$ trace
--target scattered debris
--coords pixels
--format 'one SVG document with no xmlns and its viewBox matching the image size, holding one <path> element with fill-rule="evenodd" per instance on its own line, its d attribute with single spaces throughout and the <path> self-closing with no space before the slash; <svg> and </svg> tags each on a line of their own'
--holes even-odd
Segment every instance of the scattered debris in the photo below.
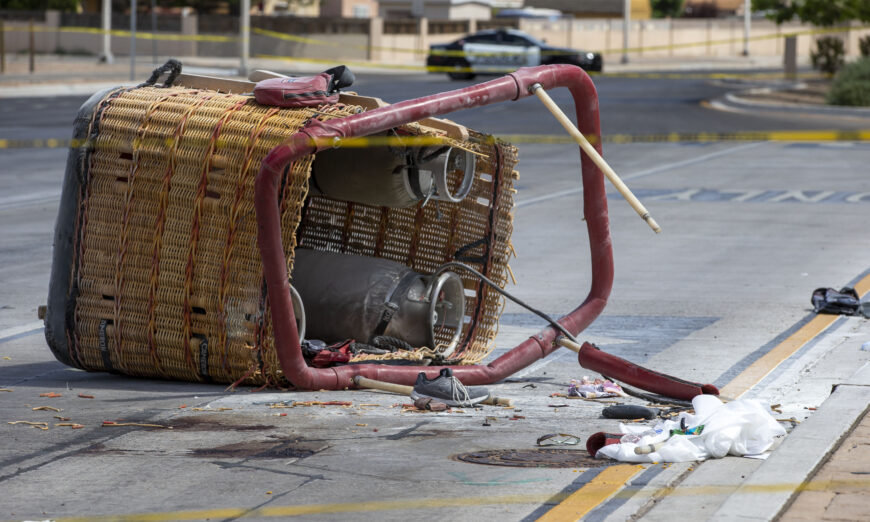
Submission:
<svg viewBox="0 0 870 522">
<path fill-rule="evenodd" d="M 602 412 L 603 417 L 609 419 L 636 419 L 647 420 L 656 418 L 659 414 L 659 410 L 637 405 L 615 405 L 604 408 Z"/>
<path fill-rule="evenodd" d="M 561 433 L 550 433 L 537 438 L 536 445 L 540 446 L 559 445 L 576 445 L 580 443 L 581 439 L 580 437 L 574 435 Z"/>
<path fill-rule="evenodd" d="M 157 428 L 172 429 L 172 427 L 163 425 L 146 423 L 125 422 L 103 421 L 101 425 L 104 427 L 122 427 L 127 426 L 150 427 Z"/>
<path fill-rule="evenodd" d="M 523 388 L 527 388 L 536 389 L 537 387 L 537 385 L 531 383 L 523 386 Z"/>
<path fill-rule="evenodd" d="M 42 393 L 38 396 L 43 397 L 53 398 L 62 397 L 62 395 L 58 393 L 52 392 L 48 392 L 46 393 Z"/>
<path fill-rule="evenodd" d="M 446 411 L 450 409 L 448 405 L 443 402 L 437 401 L 430 397 L 422 397 L 414 400 L 414 406 L 420 410 L 439 411 Z"/>
<path fill-rule="evenodd" d="M 203 411 L 216 412 L 229 411 L 233 409 L 228 407 L 212 408 L 208 407 L 202 408 L 196 407 L 198 408 L 192 408 L 191 411 Z"/>
<path fill-rule="evenodd" d="M 80 398 L 90 399 L 94 399 L 96 397 L 92 395 L 81 394 L 81 393 L 77 395 Z"/>
<path fill-rule="evenodd" d="M 48 430 L 48 422 L 20 421 L 11 421 L 6 423 L 12 425 L 22 424 L 29 425 L 36 428 L 43 430 Z"/>
<path fill-rule="evenodd" d="M 525 416 L 517 415 L 513 415 L 513 416 L 508 418 L 508 420 L 521 420 L 526 418 Z"/>
<path fill-rule="evenodd" d="M 318 401 L 295 401 L 289 405 L 285 402 L 269 404 L 269 407 L 273 409 L 278 408 L 283 408 L 306 407 L 319 406 L 323 407 L 330 406 L 336 406 L 349 407 L 353 405 L 353 403 L 348 401 Z"/>
<path fill-rule="evenodd" d="M 627 395 L 622 389 L 620 385 L 608 380 L 597 378 L 594 380 L 585 375 L 580 381 L 573 379 L 570 381 L 567 396 L 570 397 L 596 398 L 602 398 L 620 396 L 627 397 Z"/>
<path fill-rule="evenodd" d="M 32 411 L 50 411 L 59 412 L 63 411 L 61 409 L 49 406 L 37 406 L 39 407 L 34 407 L 33 406 Z"/>
<path fill-rule="evenodd" d="M 725 457 L 729 455 L 743 456 L 760 454 L 770 449 L 776 439 L 785 435 L 786 431 L 772 416 L 767 405 L 758 400 L 740 399 L 725 403 L 713 395 L 698 395 L 691 401 L 696 415 L 681 412 L 677 420 L 664 420 L 652 427 L 620 424 L 620 433 L 596 433 L 587 440 L 587 451 L 597 458 L 606 457 L 625 462 L 683 462 Z"/>
<path fill-rule="evenodd" d="M 870 318 L 870 302 L 861 302 L 860 298 L 854 288 L 848 287 L 843 287 L 838 291 L 832 288 L 818 288 L 814 290 L 810 300 L 814 308 L 814 312 L 818 313 L 855 316 L 853 315 L 860 315 L 866 318 Z"/>
<path fill-rule="evenodd" d="M 13 389 L 7 388 L 0 388 L 0 392 L 13 392 Z"/>
<path fill-rule="evenodd" d="M 56 423 L 55 426 L 58 427 L 67 426 L 71 428 L 72 429 L 79 429 L 84 428 L 84 425 L 75 423 L 67 422 L 62 422 L 60 423 Z"/>
<path fill-rule="evenodd" d="M 3 356 L 2 359 L 5 360 L 12 360 L 11 357 L 5 356 Z"/>
<path fill-rule="evenodd" d="M 364 423 L 356 423 L 356 426 L 362 427 L 366 427 L 368 425 Z"/>
<path fill-rule="evenodd" d="M 55 415 L 54 418 L 59 420 L 62 421 L 69 421 L 72 420 L 68 417 L 66 417 Z"/>
<path fill-rule="evenodd" d="M 187 408 L 187 404 L 183 404 L 178 407 L 180 409 L 182 409 Z"/>
</svg>

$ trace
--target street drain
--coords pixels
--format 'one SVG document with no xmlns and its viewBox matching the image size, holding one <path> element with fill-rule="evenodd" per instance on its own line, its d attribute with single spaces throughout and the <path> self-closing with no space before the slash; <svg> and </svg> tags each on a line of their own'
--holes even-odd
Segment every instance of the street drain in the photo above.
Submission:
<svg viewBox="0 0 870 522">
<path fill-rule="evenodd" d="M 517 450 L 506 449 L 508 450 L 492 450 L 471 452 L 455 455 L 450 458 L 457 460 L 472 463 L 502 466 L 521 467 L 567 468 L 597 468 L 609 466 L 618 463 L 618 461 L 609 460 L 601 460 L 590 457 L 585 450 L 555 449 Z"/>
</svg>

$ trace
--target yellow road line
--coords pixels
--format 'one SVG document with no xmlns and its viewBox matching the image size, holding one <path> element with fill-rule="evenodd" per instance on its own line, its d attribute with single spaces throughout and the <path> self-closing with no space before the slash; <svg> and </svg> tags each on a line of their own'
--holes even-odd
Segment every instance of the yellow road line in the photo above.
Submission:
<svg viewBox="0 0 870 522">
<path fill-rule="evenodd" d="M 352 502 L 325 504 L 311 504 L 280 506 L 270 506 L 252 510 L 233 508 L 124 514 L 118 515 L 88 516 L 52 519 L 60 522 L 117 522 L 138 521 L 159 522 L 175 520 L 193 520 L 223 518 L 268 517 L 284 517 L 339 513 L 354 513 L 478 506 L 513 504 L 541 504 L 553 498 L 551 494 L 537 494 L 471 497 L 416 499 Z"/>
<path fill-rule="evenodd" d="M 551 522 L 574 521 L 579 519 L 623 488 L 626 482 L 645 467 L 638 465 L 617 465 L 606 468 L 593 479 L 537 520 L 540 522 Z"/>
<path fill-rule="evenodd" d="M 725 397 L 736 398 L 744 394 L 782 363 L 810 341 L 831 326 L 841 316 L 833 315 L 819 314 L 812 319 L 775 347 L 744 370 L 720 390 L 720 394 Z M 870 273 L 857 283 L 854 287 L 859 296 L 865 295 L 870 289 Z"/>
</svg>

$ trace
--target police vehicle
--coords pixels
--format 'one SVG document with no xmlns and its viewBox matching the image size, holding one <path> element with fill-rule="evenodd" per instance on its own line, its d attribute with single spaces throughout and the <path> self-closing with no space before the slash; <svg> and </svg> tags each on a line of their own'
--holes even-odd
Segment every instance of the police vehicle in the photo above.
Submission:
<svg viewBox="0 0 870 522">
<path fill-rule="evenodd" d="M 510 29 L 480 31 L 450 43 L 431 45 L 426 64 L 428 72 L 439 73 L 447 73 L 451 79 L 472 79 L 477 74 L 494 74 L 510 72 L 520 67 L 554 64 L 570 64 L 579 66 L 588 71 L 601 71 L 603 66 L 601 54 L 565 48 L 552 47 L 528 34 L 521 31 Z"/>
</svg>

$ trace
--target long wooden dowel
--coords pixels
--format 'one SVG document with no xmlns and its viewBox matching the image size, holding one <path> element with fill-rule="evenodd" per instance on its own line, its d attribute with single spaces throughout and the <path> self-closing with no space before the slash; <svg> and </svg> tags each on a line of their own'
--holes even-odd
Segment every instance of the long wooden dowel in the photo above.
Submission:
<svg viewBox="0 0 870 522">
<path fill-rule="evenodd" d="M 407 396 L 410 396 L 413 389 L 411 386 L 401 385 L 367 378 L 360 376 L 354 376 L 354 382 L 358 387 L 380 390 Z M 498 406 L 513 406 L 513 399 L 495 397 L 491 396 L 480 403 L 483 404 Z"/>
<path fill-rule="evenodd" d="M 661 233 L 661 228 L 643 205 L 583 135 L 546 92 L 540 84 L 536 84 L 531 87 L 534 93 L 548 109 L 582 149 L 602 171 L 619 192 L 646 223 L 657 233 Z"/>
</svg>

